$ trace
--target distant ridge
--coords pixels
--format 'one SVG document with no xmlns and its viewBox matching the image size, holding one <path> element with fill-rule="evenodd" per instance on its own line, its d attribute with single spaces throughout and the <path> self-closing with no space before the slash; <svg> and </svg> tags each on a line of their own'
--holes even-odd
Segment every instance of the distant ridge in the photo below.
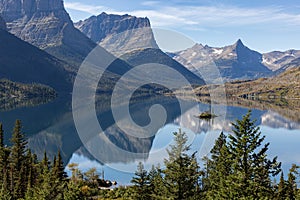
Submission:
<svg viewBox="0 0 300 200">
<path fill-rule="evenodd" d="M 212 60 L 219 69 L 222 77 L 226 80 L 243 79 L 251 79 L 270 76 L 273 74 L 272 71 L 262 64 L 262 54 L 250 49 L 239 39 L 232 45 L 227 46 L 223 47 L 210 47 L 206 45 L 204 46 L 201 44 L 197 44 L 190 48 L 182 51 L 169 54 L 176 60 L 185 66 L 192 71 L 194 71 L 202 67 L 207 67 L 204 61 L 207 60 Z"/>
</svg>

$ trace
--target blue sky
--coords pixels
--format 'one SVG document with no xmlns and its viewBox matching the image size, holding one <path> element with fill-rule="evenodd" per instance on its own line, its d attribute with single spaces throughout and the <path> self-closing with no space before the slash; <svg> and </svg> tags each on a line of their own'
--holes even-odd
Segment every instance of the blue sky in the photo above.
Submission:
<svg viewBox="0 0 300 200">
<path fill-rule="evenodd" d="M 102 12 L 118 14 L 128 14 L 140 17 L 149 17 L 152 27 L 174 30 L 179 32 L 189 37 L 199 43 L 205 44 L 216 47 L 232 44 L 240 38 L 248 47 L 261 52 L 267 52 L 275 50 L 300 49 L 300 0 L 253 0 L 249 1 L 239 0 L 171 0 L 167 1 L 145 0 L 130 0 L 126 1 L 118 0 L 64 0 L 65 6 L 71 17 L 75 22 L 81 19 L 85 19 L 92 15 L 97 15 Z"/>
</svg>

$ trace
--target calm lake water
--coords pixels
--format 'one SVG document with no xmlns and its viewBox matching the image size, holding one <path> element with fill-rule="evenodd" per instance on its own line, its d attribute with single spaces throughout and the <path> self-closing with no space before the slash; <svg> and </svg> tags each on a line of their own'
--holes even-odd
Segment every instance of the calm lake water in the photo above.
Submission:
<svg viewBox="0 0 300 200">
<path fill-rule="evenodd" d="M 132 160 L 130 157 L 127 162 L 116 160 L 105 164 L 101 164 L 94 159 L 89 158 L 80 152 L 75 152 L 68 163 L 79 163 L 79 167 L 84 171 L 92 167 L 96 167 L 100 173 L 104 171 L 106 179 L 114 180 L 118 181 L 119 185 L 124 185 L 129 184 L 131 179 L 134 175 L 138 162 L 143 162 L 146 169 L 150 169 L 152 165 L 159 165 L 163 168 L 164 159 L 168 157 L 166 149 L 174 142 L 172 133 L 178 131 L 180 128 L 188 134 L 189 141 L 188 142 L 191 146 L 191 152 L 197 152 L 197 156 L 201 165 L 202 163 L 202 158 L 207 155 L 213 144 L 215 139 L 221 132 L 221 126 L 226 134 L 230 134 L 231 128 L 231 124 L 235 119 L 239 119 L 248 112 L 247 108 L 229 106 L 222 125 L 209 121 L 201 121 L 188 111 L 184 114 L 178 117 L 172 122 L 165 125 L 155 134 L 150 151 L 145 158 Z M 292 164 L 300 164 L 300 149 L 299 145 L 300 139 L 300 123 L 284 117 L 276 112 L 269 110 L 260 110 L 252 109 L 252 118 L 257 120 L 257 125 L 261 128 L 262 135 L 266 135 L 266 142 L 270 142 L 270 146 L 268 154 L 271 157 L 278 156 L 278 160 L 282 163 L 282 167 L 285 174 L 287 173 Z M 208 109 L 207 105 L 201 104 L 196 108 L 192 108 L 191 110 L 197 111 L 199 108 L 203 110 Z M 119 155 L 109 155 L 117 159 Z"/>
<path fill-rule="evenodd" d="M 21 119 L 23 123 L 25 133 L 28 139 L 29 147 L 41 158 L 45 149 L 51 158 L 56 154 L 58 149 L 60 149 L 63 157 L 64 163 L 79 163 L 79 168 L 83 171 L 95 166 L 100 174 L 103 170 L 105 174 L 105 179 L 115 180 L 121 185 L 129 184 L 138 163 L 140 161 L 144 162 L 145 168 L 150 169 L 152 165 L 163 165 L 164 160 L 167 156 L 166 148 L 173 143 L 173 133 L 180 128 L 188 134 L 189 139 L 189 143 L 192 147 L 191 152 L 197 151 L 197 156 L 200 162 L 202 157 L 207 155 L 214 142 L 222 130 L 226 133 L 230 133 L 231 127 L 231 123 L 236 119 L 240 119 L 242 115 L 246 114 L 249 108 L 234 106 L 227 106 L 225 114 L 218 119 L 207 121 L 200 120 L 194 116 L 209 109 L 210 105 L 200 103 L 195 107 L 191 107 L 183 113 L 178 112 L 176 101 L 172 100 L 156 102 L 162 104 L 170 114 L 167 118 L 166 122 L 151 138 L 137 139 L 126 135 L 116 127 L 114 121 L 110 119 L 112 116 L 110 112 L 104 112 L 98 113 L 98 119 L 107 128 L 105 132 L 106 140 L 100 141 L 96 149 L 100 154 L 90 153 L 82 143 L 79 137 L 72 117 L 72 113 L 70 107 L 70 98 L 59 98 L 50 103 L 34 107 L 20 108 L 13 110 L 0 112 L 0 121 L 3 123 L 6 134 L 5 140 L 8 145 L 15 119 Z M 276 111 L 268 109 L 258 109 L 252 108 L 252 118 L 257 120 L 257 125 L 260 126 L 262 134 L 266 136 L 266 142 L 270 142 L 269 157 L 278 156 L 278 160 L 282 162 L 282 166 L 286 175 L 292 163 L 300 164 L 300 122 L 295 119 L 289 117 L 283 116 Z M 132 107 L 132 117 L 143 121 L 140 116 L 146 115 L 145 113 L 153 103 L 148 104 L 143 104 L 138 106 L 136 110 Z M 128 156 L 124 155 L 107 145 L 108 140 L 122 149 L 133 153 Z M 144 109 L 140 115 L 140 108 Z M 87 147 L 94 151 L 93 147 Z"/>
</svg>

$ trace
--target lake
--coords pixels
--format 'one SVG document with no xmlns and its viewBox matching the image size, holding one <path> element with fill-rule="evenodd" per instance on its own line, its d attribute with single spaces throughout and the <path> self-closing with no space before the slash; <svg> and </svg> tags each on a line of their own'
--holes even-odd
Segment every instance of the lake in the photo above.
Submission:
<svg viewBox="0 0 300 200">
<path fill-rule="evenodd" d="M 226 133 L 230 133 L 231 127 L 231 123 L 236 119 L 240 119 L 242 115 L 246 114 L 250 107 L 252 110 L 252 118 L 257 120 L 256 124 L 260 126 L 262 134 L 266 136 L 266 142 L 270 142 L 270 147 L 268 155 L 271 157 L 278 156 L 278 160 L 282 162 L 282 166 L 286 175 L 292 164 L 300 164 L 300 150 L 299 146 L 300 138 L 300 123 L 293 110 L 283 109 L 286 112 L 282 112 L 281 108 L 274 107 L 270 108 L 266 107 L 262 109 L 254 104 L 248 105 L 238 103 L 229 105 L 222 108 L 225 112 L 217 118 L 210 120 L 201 120 L 195 116 L 202 112 L 212 109 L 212 105 L 201 103 L 192 104 L 183 111 L 179 109 L 177 100 L 173 98 L 159 98 L 154 100 L 149 103 L 141 102 L 134 102 L 130 109 L 132 118 L 142 127 L 149 123 L 149 119 L 148 112 L 152 105 L 159 104 L 163 105 L 167 112 L 167 116 L 164 124 L 148 137 L 136 137 L 133 135 L 128 135 L 116 125 L 110 110 L 98 110 L 97 115 L 100 125 L 106 128 L 100 138 L 98 134 L 92 136 L 90 141 L 84 146 L 81 139 L 74 124 L 72 112 L 70 104 L 70 98 L 63 97 L 57 99 L 53 102 L 32 107 L 18 108 L 14 110 L 4 111 L 0 112 L 0 120 L 3 124 L 6 135 L 5 142 L 9 145 L 9 139 L 15 119 L 21 119 L 23 124 L 29 147 L 41 158 L 45 149 L 51 159 L 56 154 L 58 149 L 60 149 L 65 164 L 70 163 L 78 163 L 81 170 L 84 171 L 95 166 L 100 174 L 104 171 L 105 179 L 115 180 L 121 185 L 125 185 L 129 184 L 138 163 L 140 161 L 144 162 L 146 169 L 150 169 L 152 165 L 160 164 L 162 168 L 164 159 L 167 158 L 166 148 L 173 142 L 173 133 L 180 128 L 188 134 L 191 147 L 191 152 L 197 151 L 197 156 L 200 163 L 203 156 L 207 155 L 214 142 L 222 130 Z M 86 125 L 90 130 L 94 130 L 87 120 Z M 131 127 L 127 127 L 129 130 L 138 131 Z M 291 111 L 291 117 L 285 115 Z M 219 106 L 215 106 L 215 113 Z"/>
<path fill-rule="evenodd" d="M 173 132 L 178 131 L 179 127 L 188 134 L 189 140 L 189 144 L 191 144 L 191 152 L 197 151 L 197 156 L 200 163 L 201 163 L 201 158 L 207 154 L 212 144 L 212 139 L 219 135 L 220 131 L 217 124 L 213 124 L 214 128 L 212 126 L 211 122 L 203 121 L 196 118 L 186 117 L 187 121 L 180 123 L 175 119 L 173 123 L 170 123 L 161 128 L 155 135 L 150 152 L 147 158 L 132 160 L 125 162 L 114 162 L 103 165 L 99 164 L 97 161 L 85 156 L 81 153 L 73 153 L 70 163 L 74 162 L 79 163 L 79 167 L 83 170 L 93 167 L 97 168 L 99 172 L 105 171 L 105 179 L 115 180 L 119 181 L 119 185 L 124 185 L 129 184 L 138 163 L 140 161 L 144 163 L 146 169 L 150 169 L 152 165 L 160 164 L 163 167 L 164 158 L 168 157 L 166 150 L 173 141 Z M 252 115 L 253 119 L 257 119 L 257 124 L 261 128 L 262 135 L 266 135 L 266 142 L 270 142 L 270 146 L 268 155 L 271 157 L 278 156 L 278 161 L 282 162 L 282 166 L 285 176 L 292 164 L 300 164 L 300 150 L 299 146 L 300 138 L 300 123 L 290 120 L 271 110 L 258 110 L 252 109 Z M 247 108 L 236 107 L 228 107 L 226 119 L 227 127 L 223 129 L 225 133 L 230 133 L 230 123 L 236 119 L 240 119 L 242 115 L 246 114 L 248 110 Z M 210 135 L 216 135 L 211 138 Z M 205 141 L 210 141 L 205 144 Z M 207 105 L 201 105 L 205 107 Z M 198 126 L 194 125 L 198 123 Z"/>
</svg>

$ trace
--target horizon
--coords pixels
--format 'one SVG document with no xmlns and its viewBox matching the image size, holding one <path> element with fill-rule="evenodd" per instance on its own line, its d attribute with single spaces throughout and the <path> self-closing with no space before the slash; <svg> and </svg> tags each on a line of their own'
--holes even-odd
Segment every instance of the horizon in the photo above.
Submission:
<svg viewBox="0 0 300 200">
<path fill-rule="evenodd" d="M 236 0 L 228 0 L 224 1 L 216 0 L 213 1 L 203 0 L 195 2 L 194 1 L 172 0 L 167 2 L 161 1 L 141 1 L 133 0 L 129 2 L 122 2 L 114 0 L 108 2 L 101 0 L 90 0 L 86 1 L 80 0 L 64 0 L 65 7 L 74 22 L 88 18 L 93 15 L 98 15 L 102 13 L 123 15 L 127 14 L 138 17 L 148 17 L 152 27 L 165 29 L 179 32 L 190 38 L 197 43 L 214 47 L 221 47 L 230 45 L 241 39 L 246 46 L 261 53 L 265 53 L 273 51 L 284 51 L 292 49 L 300 49 L 300 42 L 298 38 L 300 31 L 300 4 L 295 0 L 289 0 L 284 2 L 267 0 L 263 2 L 256 0 L 249 2 L 240 2 Z"/>
</svg>

